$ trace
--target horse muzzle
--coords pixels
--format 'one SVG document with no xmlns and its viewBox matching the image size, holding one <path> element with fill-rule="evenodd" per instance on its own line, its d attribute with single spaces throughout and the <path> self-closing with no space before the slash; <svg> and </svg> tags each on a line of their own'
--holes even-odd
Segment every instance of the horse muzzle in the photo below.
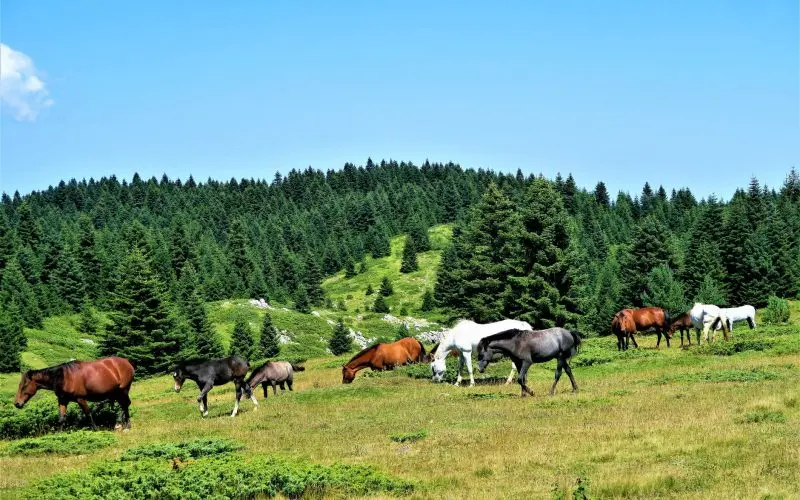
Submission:
<svg viewBox="0 0 800 500">
<path fill-rule="evenodd" d="M 15 402 L 14 405 L 17 409 L 21 409 L 23 408 L 25 403 L 21 402 Z"/>
</svg>

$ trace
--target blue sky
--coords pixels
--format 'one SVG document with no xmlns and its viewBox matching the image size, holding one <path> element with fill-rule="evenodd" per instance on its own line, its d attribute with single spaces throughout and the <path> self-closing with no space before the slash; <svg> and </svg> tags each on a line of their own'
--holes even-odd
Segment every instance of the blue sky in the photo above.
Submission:
<svg viewBox="0 0 800 500">
<path fill-rule="evenodd" d="M 346 160 L 361 164 L 367 157 L 458 162 L 465 166 L 540 173 L 572 172 L 579 185 L 590 189 L 601 179 L 612 189 L 639 193 L 644 181 L 669 188 L 687 186 L 700 196 L 716 193 L 726 198 L 753 175 L 777 187 L 792 166 L 800 166 L 798 1 L 794 0 L 637 2 L 522 1 L 238 2 L 182 1 L 107 2 L 3 0 L 0 15 L 4 57 L 23 55 L 1 65 L 0 191 L 25 193 L 70 178 L 143 175 L 228 179 L 232 177 L 273 178 L 274 172 L 300 168 L 340 168 Z"/>
</svg>

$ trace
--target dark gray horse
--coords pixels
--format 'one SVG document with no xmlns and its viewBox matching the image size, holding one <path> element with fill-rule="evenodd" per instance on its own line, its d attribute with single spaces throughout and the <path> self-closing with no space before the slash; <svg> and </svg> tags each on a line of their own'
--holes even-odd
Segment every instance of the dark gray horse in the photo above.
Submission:
<svg viewBox="0 0 800 500">
<path fill-rule="evenodd" d="M 286 384 L 292 392 L 293 376 L 294 371 L 304 371 L 305 367 L 284 361 L 270 361 L 260 367 L 253 370 L 246 383 L 247 383 L 252 392 L 260 383 L 262 386 L 265 400 L 268 396 L 268 386 L 271 385 L 273 389 L 273 394 L 277 393 L 276 385 L 280 385 L 283 392 L 284 389 Z"/>
<path fill-rule="evenodd" d="M 258 408 L 258 403 L 249 386 L 244 380 L 249 368 L 249 363 L 240 357 L 235 356 L 223 358 L 180 363 L 174 370 L 172 374 L 175 381 L 175 391 L 179 393 L 185 380 L 189 379 L 196 382 L 201 391 L 197 398 L 202 416 L 208 415 L 207 394 L 215 385 L 222 385 L 233 380 L 236 390 L 236 399 L 234 408 L 231 416 L 233 417 L 237 414 L 241 397 L 245 392 Z"/>
<path fill-rule="evenodd" d="M 489 336 L 481 340 L 478 345 L 478 369 L 482 373 L 497 353 L 511 358 L 518 372 L 518 383 L 521 385 L 521 397 L 533 394 L 526 384 L 528 370 L 533 363 L 541 363 L 557 358 L 557 365 L 555 373 L 555 379 L 550 392 L 552 396 L 563 370 L 567 372 L 573 388 L 573 392 L 577 392 L 578 388 L 567 360 L 576 353 L 582 339 L 577 332 L 558 327 L 542 330 L 525 330 L 513 329 Z"/>
</svg>

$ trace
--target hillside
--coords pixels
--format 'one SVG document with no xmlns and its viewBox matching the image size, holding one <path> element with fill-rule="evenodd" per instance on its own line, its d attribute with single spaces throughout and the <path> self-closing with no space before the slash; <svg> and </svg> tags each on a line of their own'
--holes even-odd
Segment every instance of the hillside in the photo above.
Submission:
<svg viewBox="0 0 800 500">
<path fill-rule="evenodd" d="M 265 313 L 269 312 L 275 325 L 290 341 L 282 345 L 281 357 L 289 359 L 308 359 L 327 355 L 327 340 L 340 317 L 348 327 L 361 334 L 368 340 L 392 340 L 401 319 L 408 319 L 413 333 L 440 330 L 443 317 L 438 312 L 424 312 L 419 310 L 424 291 L 433 288 L 441 252 L 451 237 L 450 225 L 439 225 L 428 230 L 433 250 L 418 254 L 419 270 L 407 275 L 399 272 L 402 251 L 406 236 L 397 236 L 391 240 L 391 256 L 375 259 L 369 257 L 365 258 L 366 271 L 346 280 L 343 270 L 325 280 L 322 285 L 326 295 L 336 305 L 343 303 L 347 309 L 316 307 L 312 314 L 303 314 L 291 309 L 292 304 L 273 303 L 270 310 L 258 307 L 249 300 L 222 300 L 208 303 L 209 316 L 224 345 L 228 346 L 235 321 L 241 317 L 246 319 L 257 336 Z M 87 359 L 95 357 L 94 347 L 99 339 L 98 335 L 81 334 L 76 330 L 79 314 L 46 318 L 42 329 L 25 329 L 29 347 L 22 355 L 23 363 L 32 368 L 40 368 L 74 359 Z M 368 297 L 364 294 L 369 284 L 377 291 L 384 275 L 391 280 L 395 293 L 386 299 L 394 318 L 392 322 L 383 320 L 384 314 L 369 312 L 376 295 Z"/>
</svg>

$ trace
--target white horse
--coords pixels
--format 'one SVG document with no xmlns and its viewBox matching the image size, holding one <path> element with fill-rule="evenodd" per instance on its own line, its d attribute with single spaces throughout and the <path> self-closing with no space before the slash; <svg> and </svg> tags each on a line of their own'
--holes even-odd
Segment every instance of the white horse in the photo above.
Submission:
<svg viewBox="0 0 800 500">
<path fill-rule="evenodd" d="M 531 325 L 523 321 L 507 319 L 491 323 L 481 324 L 468 320 L 460 320 L 449 332 L 440 343 L 436 351 L 432 353 L 433 357 L 431 364 L 434 382 L 440 382 L 446 370 L 446 359 L 450 352 L 455 349 L 459 352 L 456 386 L 460 386 L 462 366 L 466 364 L 470 379 L 470 386 L 474 386 L 473 372 L 471 355 L 473 350 L 477 349 L 478 342 L 485 337 L 512 329 L 532 330 Z M 511 382 L 516 369 L 513 365 L 506 384 Z"/>
<path fill-rule="evenodd" d="M 707 342 L 715 340 L 716 323 L 719 322 L 724 334 L 725 340 L 728 340 L 728 320 L 724 310 L 715 305 L 696 303 L 690 311 L 691 320 L 696 332 L 698 345 L 700 342 L 700 331 L 702 328 Z M 709 331 L 711 331 L 711 340 L 709 340 Z"/>
<path fill-rule="evenodd" d="M 754 307 L 750 305 L 746 305 L 734 308 L 723 308 L 722 311 L 728 320 L 727 325 L 729 331 L 732 333 L 734 322 L 747 321 L 750 329 L 756 328 L 755 317 L 756 312 Z"/>
</svg>

